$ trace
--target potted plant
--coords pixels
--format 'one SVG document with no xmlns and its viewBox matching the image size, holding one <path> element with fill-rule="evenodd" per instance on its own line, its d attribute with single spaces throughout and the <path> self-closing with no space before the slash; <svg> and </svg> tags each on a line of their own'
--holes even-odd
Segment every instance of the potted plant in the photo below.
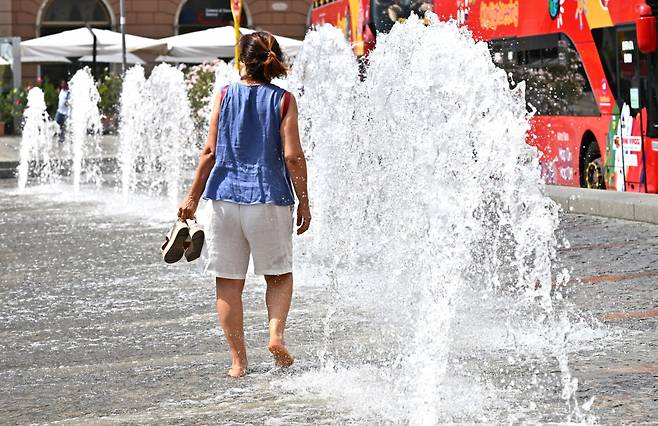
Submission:
<svg viewBox="0 0 658 426">
<path fill-rule="evenodd" d="M 4 136 L 6 133 L 6 128 L 7 122 L 11 120 L 10 113 L 11 115 L 11 100 L 9 96 L 9 92 L 0 94 L 0 136 Z"/>
<path fill-rule="evenodd" d="M 122 80 L 120 76 L 116 74 L 107 72 L 101 79 L 97 86 L 98 91 L 100 96 L 99 109 L 102 115 L 102 121 L 105 134 L 106 133 L 115 133 L 117 126 L 117 112 L 119 104 L 122 87 Z"/>
<path fill-rule="evenodd" d="M 7 100 L 6 105 L 8 106 L 7 123 L 9 123 L 10 131 L 14 134 L 18 134 L 22 133 L 22 125 L 23 113 L 27 104 L 27 93 L 32 86 L 28 86 L 24 88 L 13 89 L 6 94 Z"/>
</svg>

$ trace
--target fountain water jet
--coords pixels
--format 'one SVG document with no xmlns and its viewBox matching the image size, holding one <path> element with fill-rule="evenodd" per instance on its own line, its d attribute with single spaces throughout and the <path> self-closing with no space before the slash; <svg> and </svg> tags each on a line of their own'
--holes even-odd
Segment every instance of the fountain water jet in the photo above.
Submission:
<svg viewBox="0 0 658 426">
<path fill-rule="evenodd" d="M 27 101 L 27 106 L 24 112 L 24 124 L 20 149 L 20 154 L 18 170 L 18 189 L 25 189 L 30 175 L 30 167 L 32 163 L 37 170 L 31 171 L 38 176 L 38 183 L 51 183 L 57 178 L 54 170 L 53 157 L 54 151 L 53 124 L 48 115 L 43 91 L 39 87 L 34 87 L 28 92 Z"/>
<path fill-rule="evenodd" d="M 119 165 L 121 188 L 124 195 L 136 192 L 138 183 L 138 158 L 144 158 L 145 152 L 146 137 L 144 115 L 141 109 L 143 102 L 142 97 L 145 83 L 144 68 L 138 65 L 129 69 L 125 74 L 120 101 L 119 137 L 120 141 L 119 154 Z"/>
<path fill-rule="evenodd" d="M 216 62 L 215 77 L 212 87 L 211 93 L 208 99 L 208 102 L 203 110 L 199 111 L 199 113 L 204 115 L 205 119 L 203 129 L 199 138 L 200 145 L 205 145 L 207 135 L 209 130 L 210 118 L 214 105 L 215 99 L 223 87 L 239 80 L 240 77 L 235 67 L 223 61 Z"/>
<path fill-rule="evenodd" d="M 161 64 L 155 68 L 144 86 L 145 98 L 145 107 L 144 116 L 148 158 L 145 162 L 145 170 L 150 172 L 151 179 L 149 192 L 156 193 L 164 191 L 171 200 L 177 201 L 179 192 L 183 183 L 182 173 L 186 159 L 190 159 L 195 154 L 194 141 L 194 127 L 191 115 L 191 109 L 185 88 L 183 72 L 167 64 Z"/>
<path fill-rule="evenodd" d="M 69 82 L 70 96 L 70 114 L 67 121 L 66 132 L 66 140 L 72 151 L 72 167 L 74 192 L 78 192 L 82 183 L 92 182 L 98 187 L 102 184 L 102 178 L 100 165 L 101 157 L 101 150 L 100 141 L 102 134 L 101 114 L 98 108 L 100 97 L 89 68 L 86 67 L 77 71 Z"/>
<path fill-rule="evenodd" d="M 276 384 L 292 390 L 304 389 L 351 410 L 356 418 L 417 424 L 434 424 L 447 421 L 591 421 L 575 398 L 576 383 L 569 373 L 565 346 L 570 325 L 559 303 L 560 286 L 568 281 L 568 273 L 552 271 L 556 253 L 557 206 L 543 194 L 537 151 L 525 143 L 529 117 L 525 108 L 523 84 L 511 92 L 504 72 L 493 65 L 486 44 L 474 42 L 470 34 L 451 23 L 434 23 L 428 27 L 412 16 L 405 24 L 396 24 L 389 35 L 379 37 L 376 49 L 370 54 L 367 80 L 359 83 L 356 63 L 340 31 L 325 27 L 309 34 L 294 68 L 293 86 L 298 88 L 301 127 L 308 152 L 316 225 L 307 255 L 309 264 L 321 264 L 312 274 L 336 295 L 336 303 L 329 311 L 329 326 L 335 329 L 320 357 L 323 368 Z M 343 329 L 369 340 L 376 336 L 378 345 L 344 346 L 339 337 Z M 555 392 L 555 383 L 561 383 L 563 405 L 546 404 Z M 486 325 L 477 317 L 479 312 L 489 315 Z M 476 334 L 478 339 L 465 340 L 460 336 Z"/>
<path fill-rule="evenodd" d="M 142 68 L 132 68 L 127 74 L 121 97 L 122 106 L 120 113 L 120 148 L 121 180 L 124 193 L 135 192 L 141 189 L 152 196 L 165 193 L 172 202 L 176 202 L 183 183 L 183 173 L 189 172 L 189 167 L 195 158 L 194 129 L 189 102 L 185 88 L 183 72 L 165 63 L 155 67 L 148 80 L 144 81 Z"/>
<path fill-rule="evenodd" d="M 213 84 L 212 94 L 206 111 L 207 115 L 211 112 L 214 100 L 219 92 L 223 87 L 239 80 L 240 76 L 235 67 L 222 61 L 217 63 L 215 71 L 215 80 Z"/>
</svg>

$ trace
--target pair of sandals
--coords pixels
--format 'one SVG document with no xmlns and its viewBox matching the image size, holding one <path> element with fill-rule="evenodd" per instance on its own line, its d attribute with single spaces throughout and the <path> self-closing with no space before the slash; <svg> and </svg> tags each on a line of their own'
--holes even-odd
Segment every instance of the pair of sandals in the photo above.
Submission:
<svg viewBox="0 0 658 426">
<path fill-rule="evenodd" d="M 177 263 L 184 255 L 188 262 L 195 260 L 199 258 L 204 244 L 205 236 L 202 226 L 197 223 L 196 219 L 190 220 L 179 220 L 173 226 L 165 238 L 165 241 L 161 248 L 163 260 L 167 263 Z"/>
</svg>

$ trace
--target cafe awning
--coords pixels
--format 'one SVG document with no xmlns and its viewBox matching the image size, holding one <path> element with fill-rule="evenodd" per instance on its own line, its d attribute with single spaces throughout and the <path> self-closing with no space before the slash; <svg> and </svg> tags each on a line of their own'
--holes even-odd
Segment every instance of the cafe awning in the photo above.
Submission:
<svg viewBox="0 0 658 426">
<path fill-rule="evenodd" d="M 102 62 L 99 58 L 103 55 L 120 54 L 122 43 L 121 33 L 108 30 L 83 27 L 21 42 L 21 62 L 66 62 L 66 58 L 88 56 L 94 56 L 94 39 L 95 38 L 97 61 Z M 154 57 L 165 52 L 161 48 L 165 46 L 160 44 L 154 39 L 126 34 L 126 46 L 129 51 L 149 45 L 149 49 L 143 52 Z M 64 60 L 58 61 L 57 57 Z"/>
<path fill-rule="evenodd" d="M 157 40 L 158 43 L 166 44 L 166 53 L 156 59 L 159 61 L 196 62 L 203 62 L 218 58 L 230 58 L 234 56 L 235 38 L 235 29 L 231 26 L 224 26 L 179 35 Z M 290 57 L 295 56 L 301 48 L 303 42 L 291 38 L 275 35 L 283 52 Z M 241 28 L 241 34 L 247 34 L 252 33 L 256 30 Z M 133 53 L 139 54 L 143 49 L 134 49 Z M 145 49 L 150 48 L 145 45 Z"/>
</svg>

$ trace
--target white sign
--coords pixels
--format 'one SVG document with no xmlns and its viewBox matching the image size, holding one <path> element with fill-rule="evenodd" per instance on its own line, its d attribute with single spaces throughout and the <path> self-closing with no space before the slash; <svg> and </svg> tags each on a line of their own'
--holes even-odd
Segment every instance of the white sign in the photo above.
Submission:
<svg viewBox="0 0 658 426">
<path fill-rule="evenodd" d="M 631 108 L 636 109 L 640 108 L 639 101 L 639 89 L 637 88 L 631 88 L 630 91 L 630 100 Z"/>
<path fill-rule="evenodd" d="M 636 154 L 632 154 L 624 152 L 624 166 L 627 167 L 637 167 L 638 165 L 638 158 Z"/>
<path fill-rule="evenodd" d="M 633 152 L 641 152 L 641 136 L 626 136 L 622 138 L 623 147 L 624 151 Z"/>
<path fill-rule="evenodd" d="M 271 5 L 272 10 L 277 12 L 281 12 L 289 10 L 288 9 L 288 3 L 286 2 L 273 2 Z"/>
<path fill-rule="evenodd" d="M 622 41 L 622 51 L 633 51 L 634 49 L 634 44 L 632 40 L 628 40 L 626 41 Z"/>
<path fill-rule="evenodd" d="M 625 64 L 632 63 L 633 61 L 633 54 L 631 53 L 624 53 L 623 58 L 624 58 L 624 62 Z"/>
<path fill-rule="evenodd" d="M 220 11 L 219 9 L 211 8 L 206 8 L 205 11 L 205 17 L 208 18 L 215 18 L 219 17 Z"/>
</svg>

